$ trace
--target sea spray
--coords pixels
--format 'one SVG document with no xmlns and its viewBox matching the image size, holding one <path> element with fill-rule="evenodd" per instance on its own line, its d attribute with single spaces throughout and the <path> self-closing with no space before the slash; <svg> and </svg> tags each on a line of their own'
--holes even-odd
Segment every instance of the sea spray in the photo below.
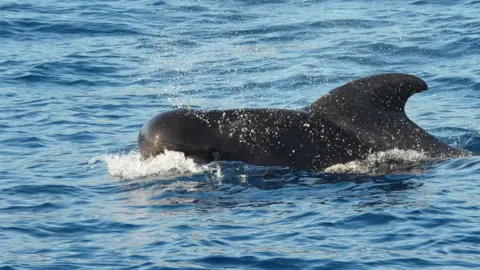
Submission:
<svg viewBox="0 0 480 270">
<path fill-rule="evenodd" d="M 159 155 L 148 159 L 143 159 L 138 151 L 132 151 L 127 153 L 107 154 L 92 159 L 89 163 L 93 163 L 99 160 L 104 161 L 106 164 L 110 175 L 123 179 L 130 179 L 139 178 L 151 175 L 174 176 L 185 174 L 193 174 L 205 172 L 205 167 L 195 163 L 191 158 L 186 157 L 183 153 L 172 151 L 165 151 L 165 153 Z"/>
<path fill-rule="evenodd" d="M 424 154 L 424 153 L 412 150 L 405 150 L 393 149 L 385 151 L 373 153 L 369 155 L 364 159 L 351 161 L 346 163 L 333 165 L 325 169 L 325 172 L 334 173 L 349 173 L 372 174 L 382 174 L 389 173 L 393 171 L 418 165 L 425 162 L 431 161 L 432 159 Z"/>
</svg>

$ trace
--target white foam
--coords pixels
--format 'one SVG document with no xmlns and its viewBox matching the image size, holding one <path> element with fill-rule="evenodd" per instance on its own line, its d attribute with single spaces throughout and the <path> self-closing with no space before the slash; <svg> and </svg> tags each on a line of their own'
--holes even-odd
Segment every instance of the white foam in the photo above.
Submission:
<svg viewBox="0 0 480 270">
<path fill-rule="evenodd" d="M 424 154 L 424 153 L 412 150 L 405 150 L 393 149 L 388 151 L 372 153 L 362 160 L 357 160 L 342 164 L 333 165 L 325 169 L 325 172 L 334 173 L 367 173 L 371 174 L 386 173 L 405 168 L 417 165 L 423 162 L 431 161 L 432 159 Z"/>
<path fill-rule="evenodd" d="M 185 157 L 184 153 L 166 150 L 164 154 L 144 160 L 138 151 L 133 151 L 126 153 L 112 154 L 108 154 L 93 158 L 89 162 L 90 166 L 100 161 L 106 162 L 109 174 L 120 179 L 132 179 L 155 175 L 166 177 L 173 177 L 188 174 L 188 175 L 209 172 L 212 179 L 221 182 L 224 176 L 220 166 L 218 164 L 200 165 L 195 163 L 193 159 Z M 373 174 L 386 173 L 406 168 L 433 160 L 423 153 L 412 150 L 404 150 L 394 149 L 388 151 L 372 153 L 362 160 L 357 160 L 342 164 L 335 164 L 325 169 L 325 172 L 332 173 L 364 173 Z"/>
<path fill-rule="evenodd" d="M 123 179 L 130 179 L 144 177 L 151 175 L 172 176 L 176 176 L 184 174 L 192 174 L 204 172 L 206 168 L 197 164 L 190 158 L 185 157 L 183 153 L 172 151 L 168 151 L 155 157 L 144 160 L 138 151 L 132 151 L 128 153 L 116 154 L 107 154 L 92 159 L 89 163 L 92 164 L 100 160 L 105 162 L 107 166 L 110 175 Z"/>
</svg>

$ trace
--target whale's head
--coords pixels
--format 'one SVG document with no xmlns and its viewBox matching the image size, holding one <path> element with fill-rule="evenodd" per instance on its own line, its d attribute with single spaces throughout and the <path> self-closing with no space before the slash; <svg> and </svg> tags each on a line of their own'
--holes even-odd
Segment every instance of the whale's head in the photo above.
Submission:
<svg viewBox="0 0 480 270">
<path fill-rule="evenodd" d="M 215 144 L 215 131 L 202 111 L 183 109 L 178 109 L 159 114 L 153 118 L 143 126 L 139 134 L 138 141 L 138 147 L 143 158 L 147 158 L 155 156 L 162 153 L 166 150 L 182 152 L 185 156 L 193 158 L 198 161 L 210 161 L 214 160 Z"/>
</svg>

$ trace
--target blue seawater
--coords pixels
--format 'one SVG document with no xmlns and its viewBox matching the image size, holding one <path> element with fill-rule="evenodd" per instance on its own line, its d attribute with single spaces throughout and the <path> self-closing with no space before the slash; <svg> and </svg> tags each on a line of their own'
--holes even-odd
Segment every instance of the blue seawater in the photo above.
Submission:
<svg viewBox="0 0 480 270">
<path fill-rule="evenodd" d="M 140 0 L 78 1 L 56 0 L 1 0 L 0 5 L 0 218 L 0 269 L 403 269 L 422 268 L 445 269 L 480 269 L 480 0 L 435 1 L 231 0 L 227 1 L 191 0 Z M 471 157 L 419 163 L 415 154 L 405 152 L 367 164 L 367 171 L 350 173 L 293 171 L 286 168 L 268 168 L 233 162 L 199 165 L 173 151 L 149 161 L 140 160 L 135 140 L 141 126 L 157 113 L 181 106 L 210 109 L 249 107 L 301 108 L 331 89 L 356 78 L 385 72 L 404 72 L 418 75 L 430 85 L 430 91 L 412 96 L 407 105 L 407 113 L 411 119 L 445 142 L 474 152 Z M 408 169 L 381 171 L 374 169 L 390 162 L 408 165 Z"/>
</svg>

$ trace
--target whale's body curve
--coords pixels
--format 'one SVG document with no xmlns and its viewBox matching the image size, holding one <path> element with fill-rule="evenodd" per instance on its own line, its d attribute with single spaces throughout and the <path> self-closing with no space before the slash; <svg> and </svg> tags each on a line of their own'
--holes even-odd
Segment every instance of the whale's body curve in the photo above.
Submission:
<svg viewBox="0 0 480 270">
<path fill-rule="evenodd" d="M 178 109 L 158 114 L 144 125 L 139 133 L 138 144 L 139 150 L 144 157 L 154 156 L 163 153 L 165 149 L 183 152 L 187 156 L 200 161 L 226 160 L 239 161 L 257 165 L 270 166 L 285 166 L 295 169 L 322 170 L 332 165 L 363 158 L 371 153 L 393 149 L 414 150 L 434 158 L 463 156 L 466 152 L 444 144 L 411 121 L 405 114 L 405 105 L 409 97 L 416 93 L 427 90 L 428 86 L 424 81 L 412 75 L 396 73 L 371 76 L 353 81 L 330 91 L 303 110 L 263 109 L 209 110 Z"/>
</svg>

